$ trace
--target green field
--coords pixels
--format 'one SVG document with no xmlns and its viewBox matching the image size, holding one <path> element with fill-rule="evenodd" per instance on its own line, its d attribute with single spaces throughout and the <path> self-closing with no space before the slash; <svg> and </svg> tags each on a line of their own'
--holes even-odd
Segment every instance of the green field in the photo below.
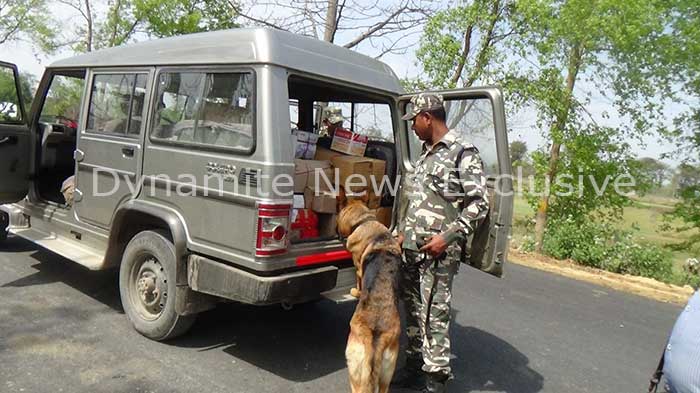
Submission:
<svg viewBox="0 0 700 393">
<path fill-rule="evenodd" d="M 665 197 L 650 195 L 635 199 L 632 205 L 624 209 L 623 218 L 617 225 L 621 228 L 634 230 L 635 236 L 639 243 L 649 243 L 661 246 L 680 242 L 685 240 L 689 237 L 689 233 L 679 233 L 673 230 L 662 230 L 663 218 L 664 213 L 670 211 L 677 200 Z M 521 244 L 525 236 L 533 236 L 534 225 L 525 223 L 534 221 L 534 212 L 523 196 L 516 196 L 514 203 L 514 220 L 512 244 L 517 247 Z M 679 271 L 683 263 L 690 257 L 696 257 L 700 255 L 693 255 L 689 252 L 672 251 L 674 264 Z M 681 222 L 674 222 L 673 225 L 678 226 Z"/>
</svg>

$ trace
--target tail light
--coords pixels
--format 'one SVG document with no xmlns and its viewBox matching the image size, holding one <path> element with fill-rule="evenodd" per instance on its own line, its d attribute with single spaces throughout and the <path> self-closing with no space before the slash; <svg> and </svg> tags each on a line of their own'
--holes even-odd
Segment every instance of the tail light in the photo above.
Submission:
<svg viewBox="0 0 700 393">
<path fill-rule="evenodd" d="M 259 257 L 278 255 L 286 252 L 289 243 L 287 234 L 290 222 L 290 211 L 292 206 L 287 204 L 283 205 L 261 204 L 258 207 L 257 237 L 256 240 L 256 250 L 255 255 Z"/>
</svg>

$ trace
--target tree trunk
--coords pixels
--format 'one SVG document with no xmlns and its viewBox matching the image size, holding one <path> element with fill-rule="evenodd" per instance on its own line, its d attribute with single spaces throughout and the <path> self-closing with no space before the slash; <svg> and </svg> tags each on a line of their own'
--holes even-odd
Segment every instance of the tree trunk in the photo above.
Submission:
<svg viewBox="0 0 700 393">
<path fill-rule="evenodd" d="M 325 23 L 324 41 L 329 42 L 333 42 L 333 41 L 337 27 L 338 0 L 329 0 L 328 5 Z"/>
<path fill-rule="evenodd" d="M 90 4 L 89 0 L 85 0 L 86 10 L 87 29 L 86 46 L 86 52 L 92 52 L 93 36 L 93 23 L 91 11 Z"/>
<path fill-rule="evenodd" d="M 542 254 L 544 237 L 546 230 L 548 215 L 548 211 L 550 200 L 551 186 L 555 181 L 560 155 L 563 137 L 563 133 L 567 125 L 569 114 L 572 108 L 573 98 L 573 91 L 578 73 L 580 69 L 583 53 L 583 47 L 579 44 L 575 44 L 572 48 L 569 54 L 569 60 L 565 94 L 563 104 L 555 122 L 550 131 L 553 141 L 550 152 L 549 165 L 545 178 L 545 186 L 537 208 L 535 228 L 535 251 Z"/>
</svg>

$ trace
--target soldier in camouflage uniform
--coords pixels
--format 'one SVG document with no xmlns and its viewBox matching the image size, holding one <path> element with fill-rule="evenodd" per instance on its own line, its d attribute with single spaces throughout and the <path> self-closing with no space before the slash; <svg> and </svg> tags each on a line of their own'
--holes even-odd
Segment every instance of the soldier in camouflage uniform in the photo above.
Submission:
<svg viewBox="0 0 700 393">
<path fill-rule="evenodd" d="M 488 213 L 488 197 L 482 161 L 475 147 L 461 139 L 456 130 L 448 130 L 442 96 L 434 94 L 420 94 L 411 98 L 412 110 L 402 119 L 413 120 L 413 130 L 423 142 L 421 156 L 415 164 L 415 171 L 404 179 L 404 203 L 399 209 L 399 224 L 395 233 L 404 248 L 404 264 L 402 268 L 402 296 L 406 307 L 408 344 L 406 367 L 397 373 L 394 385 L 422 390 L 424 392 L 444 392 L 447 379 L 451 376 L 449 325 L 452 281 L 459 267 L 462 242 L 474 232 L 476 226 Z"/>
</svg>

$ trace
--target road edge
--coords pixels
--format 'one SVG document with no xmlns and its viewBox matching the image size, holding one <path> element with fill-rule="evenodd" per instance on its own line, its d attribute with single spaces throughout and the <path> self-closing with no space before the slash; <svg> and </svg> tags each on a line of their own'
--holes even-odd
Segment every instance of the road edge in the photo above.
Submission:
<svg viewBox="0 0 700 393">
<path fill-rule="evenodd" d="M 694 292 L 693 288 L 689 286 L 682 287 L 657 281 L 653 279 L 619 274 L 579 265 L 571 261 L 561 261 L 545 256 L 525 252 L 515 249 L 509 249 L 508 260 L 513 263 L 573 279 L 590 283 L 666 303 L 671 303 L 685 305 Z"/>
</svg>

